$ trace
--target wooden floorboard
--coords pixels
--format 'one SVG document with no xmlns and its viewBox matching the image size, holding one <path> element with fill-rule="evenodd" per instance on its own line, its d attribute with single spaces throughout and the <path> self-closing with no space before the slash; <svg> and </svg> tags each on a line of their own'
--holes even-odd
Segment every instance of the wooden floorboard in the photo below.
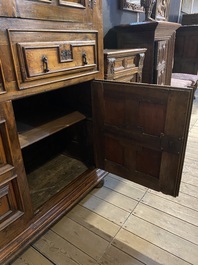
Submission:
<svg viewBox="0 0 198 265">
<path fill-rule="evenodd" d="M 34 265 L 110 265 L 157 265 L 161 264 L 168 265 L 198 265 L 198 259 L 198 149 L 198 91 L 196 91 L 197 97 L 194 101 L 185 160 L 179 197 L 175 198 L 155 192 L 117 176 L 110 174 L 105 178 L 105 182 L 103 187 L 99 189 L 95 189 L 55 225 L 49 230 L 15 261 L 11 265 L 23 265 L 27 264 Z"/>
</svg>

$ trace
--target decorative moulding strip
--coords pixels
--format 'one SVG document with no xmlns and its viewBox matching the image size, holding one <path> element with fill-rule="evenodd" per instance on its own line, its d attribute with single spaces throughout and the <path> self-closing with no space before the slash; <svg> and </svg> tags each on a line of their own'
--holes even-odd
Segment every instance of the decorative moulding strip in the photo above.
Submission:
<svg viewBox="0 0 198 265">
<path fill-rule="evenodd" d="M 142 1 L 138 0 L 140 1 L 136 0 L 121 0 L 120 2 L 120 6 L 122 10 L 124 10 L 136 12 L 141 12 L 145 11 L 143 9 L 143 7 L 141 7 L 141 3 L 140 2 Z"/>
</svg>

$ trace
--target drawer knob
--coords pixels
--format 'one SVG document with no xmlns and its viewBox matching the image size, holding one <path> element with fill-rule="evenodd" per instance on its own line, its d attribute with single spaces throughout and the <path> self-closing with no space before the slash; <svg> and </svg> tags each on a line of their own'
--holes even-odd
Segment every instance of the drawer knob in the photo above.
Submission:
<svg viewBox="0 0 198 265">
<path fill-rule="evenodd" d="M 88 63 L 87 60 L 87 56 L 86 52 L 83 52 L 82 57 L 84 66 L 85 65 L 89 64 Z"/>
<path fill-rule="evenodd" d="M 43 66 L 43 70 L 45 73 L 49 72 L 48 63 L 48 58 L 45 56 L 42 57 Z"/>
</svg>

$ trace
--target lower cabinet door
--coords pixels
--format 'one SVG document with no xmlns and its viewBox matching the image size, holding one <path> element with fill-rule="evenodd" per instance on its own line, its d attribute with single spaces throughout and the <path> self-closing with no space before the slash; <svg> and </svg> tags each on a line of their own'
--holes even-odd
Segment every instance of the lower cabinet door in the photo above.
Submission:
<svg viewBox="0 0 198 265">
<path fill-rule="evenodd" d="M 183 89 L 149 84 L 133 83 L 126 83 L 97 80 L 93 82 L 92 90 L 93 100 L 94 140 L 96 166 L 110 172 L 166 194 L 174 196 L 178 196 L 183 165 L 193 98 L 193 91 L 190 89 Z"/>
<path fill-rule="evenodd" d="M 32 216 L 32 209 L 26 177 L 17 133 L 15 123 L 14 115 L 11 101 L 0 103 L 0 261 L 7 254 L 3 247 L 9 243 L 20 233 L 26 228 L 26 225 Z"/>
</svg>

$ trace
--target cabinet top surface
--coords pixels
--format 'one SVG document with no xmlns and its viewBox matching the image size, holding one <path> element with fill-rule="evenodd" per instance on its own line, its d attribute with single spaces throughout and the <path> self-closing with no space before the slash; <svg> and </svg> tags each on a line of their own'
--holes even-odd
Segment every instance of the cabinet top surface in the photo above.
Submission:
<svg viewBox="0 0 198 265">
<path fill-rule="evenodd" d="M 135 49 L 104 49 L 104 54 L 107 55 L 118 55 L 122 54 L 125 55 L 130 54 L 130 55 L 139 53 L 143 53 L 146 52 L 147 49 L 145 48 L 139 48 Z"/>
<path fill-rule="evenodd" d="M 159 29 L 160 30 L 169 30 L 173 31 L 180 27 L 181 25 L 182 24 L 172 22 L 162 21 L 144 21 L 146 22 L 141 22 L 126 24 L 119 25 L 114 27 L 117 30 L 126 30 L 135 31 L 140 30 L 144 31 L 151 30 L 155 31 Z"/>
</svg>

